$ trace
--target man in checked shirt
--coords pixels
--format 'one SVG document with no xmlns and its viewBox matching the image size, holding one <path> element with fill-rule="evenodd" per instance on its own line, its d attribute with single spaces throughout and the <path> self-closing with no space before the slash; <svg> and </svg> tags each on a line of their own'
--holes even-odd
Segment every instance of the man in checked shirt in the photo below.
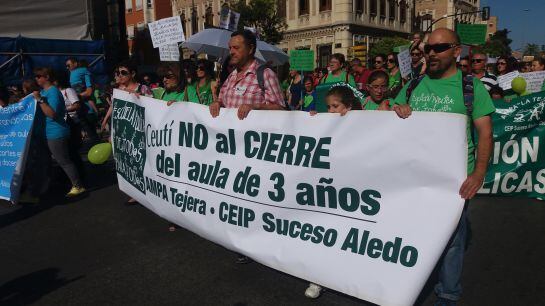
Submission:
<svg viewBox="0 0 545 306">
<path fill-rule="evenodd" d="M 249 30 L 233 32 L 229 42 L 229 49 L 231 58 L 230 63 L 236 68 L 228 77 L 221 88 L 217 102 L 212 103 L 209 107 L 212 116 L 217 118 L 221 107 L 232 108 L 238 108 L 238 118 L 242 120 L 247 117 L 248 113 L 252 110 L 283 110 L 285 105 L 277 76 L 272 70 L 268 68 L 264 70 L 264 92 L 259 86 L 256 73 L 258 66 L 255 56 L 257 42 L 256 41 L 256 36 Z"/>
</svg>

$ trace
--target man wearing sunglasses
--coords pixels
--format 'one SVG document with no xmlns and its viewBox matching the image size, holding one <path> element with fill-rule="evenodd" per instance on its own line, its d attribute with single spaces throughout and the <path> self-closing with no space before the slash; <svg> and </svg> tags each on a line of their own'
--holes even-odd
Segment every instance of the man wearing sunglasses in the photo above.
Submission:
<svg viewBox="0 0 545 306">
<path fill-rule="evenodd" d="M 487 62 L 487 56 L 482 53 L 474 53 L 471 61 L 472 65 L 472 69 L 474 77 L 479 78 L 483 83 L 486 89 L 489 90 L 494 86 L 498 85 L 496 76 L 489 73 L 486 68 Z"/>
<path fill-rule="evenodd" d="M 440 266 L 438 282 L 434 289 L 438 297 L 437 305 L 455 305 L 461 294 L 461 276 L 464 252 L 468 232 L 467 213 L 468 201 L 474 196 L 483 183 L 492 149 L 492 123 L 490 115 L 495 111 L 492 101 L 482 82 L 478 78 L 464 79 L 462 73 L 456 66 L 456 59 L 461 54 L 460 40 L 454 31 L 444 28 L 433 31 L 425 48 L 425 52 L 428 64 L 426 75 L 417 81 L 414 80 L 406 84 L 394 101 L 393 109 L 402 119 L 410 116 L 412 110 L 419 111 L 444 112 L 470 115 L 467 128 L 468 150 L 467 177 L 459 189 L 460 196 L 466 200 L 461 218 L 444 253 Z M 467 82 L 473 82 L 473 95 L 472 112 L 468 111 L 464 102 L 464 90 L 463 85 Z M 471 133 L 474 128 L 479 140 L 475 156 L 475 148 Z M 413 88 L 407 93 L 409 87 Z"/>
</svg>

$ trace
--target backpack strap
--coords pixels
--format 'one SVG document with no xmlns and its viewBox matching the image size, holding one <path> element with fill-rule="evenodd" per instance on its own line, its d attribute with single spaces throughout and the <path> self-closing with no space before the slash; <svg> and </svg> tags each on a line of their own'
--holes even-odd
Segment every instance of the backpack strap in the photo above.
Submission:
<svg viewBox="0 0 545 306">
<path fill-rule="evenodd" d="M 256 70 L 256 75 L 258 83 L 258 85 L 261 89 L 262 93 L 262 96 L 265 96 L 265 90 L 264 73 L 265 69 L 269 68 L 268 65 L 259 65 Z"/>
<path fill-rule="evenodd" d="M 468 73 L 467 75 L 463 75 L 462 83 L 463 89 L 464 104 L 466 108 L 466 112 L 470 126 L 470 134 L 474 144 L 474 135 L 475 129 L 472 118 L 474 99 L 474 77 Z"/>
<path fill-rule="evenodd" d="M 419 84 L 425 76 L 426 75 L 422 75 L 415 79 L 411 79 L 409 82 L 409 84 L 406 91 L 406 103 L 409 104 L 412 93 L 414 90 Z"/>
</svg>

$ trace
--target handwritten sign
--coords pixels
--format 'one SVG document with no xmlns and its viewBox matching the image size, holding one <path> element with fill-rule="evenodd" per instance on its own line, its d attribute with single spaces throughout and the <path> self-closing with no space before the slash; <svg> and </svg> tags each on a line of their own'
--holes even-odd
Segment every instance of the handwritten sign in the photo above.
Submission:
<svg viewBox="0 0 545 306">
<path fill-rule="evenodd" d="M 290 57 L 289 61 L 291 70 L 304 71 L 312 71 L 314 68 L 314 50 L 290 50 Z"/>
<path fill-rule="evenodd" d="M 508 90 L 511 89 L 511 84 L 512 80 L 518 76 L 519 76 L 520 73 L 518 71 L 514 71 L 504 75 L 498 76 L 497 81 L 498 81 L 498 85 L 504 90 Z"/>
<path fill-rule="evenodd" d="M 226 7 L 225 7 L 221 10 L 220 17 L 220 23 L 219 28 L 222 28 L 227 29 L 233 31 L 237 30 L 240 17 L 240 13 L 231 10 Z"/>
<path fill-rule="evenodd" d="M 401 76 L 404 78 L 408 76 L 411 72 L 412 71 L 411 62 L 411 58 L 410 53 L 408 49 L 405 49 L 397 55 Z"/>
<path fill-rule="evenodd" d="M 462 44 L 473 45 L 481 45 L 486 42 L 487 24 L 457 24 L 456 31 L 460 37 Z"/>
<path fill-rule="evenodd" d="M 165 18 L 148 24 L 150 32 L 153 45 L 154 48 L 158 48 L 162 46 L 174 44 L 180 42 L 185 41 L 185 38 L 181 21 L 179 15 L 174 17 Z"/>
<path fill-rule="evenodd" d="M 541 88 L 545 78 L 545 71 L 537 71 L 535 72 L 523 73 L 519 75 L 522 77 L 526 80 L 527 84 L 526 91 L 530 93 L 533 93 L 541 91 Z"/>
<path fill-rule="evenodd" d="M 160 57 L 160 61 L 179 61 L 180 57 L 180 54 L 179 49 L 177 44 L 171 44 L 173 45 L 168 45 L 160 46 L 159 49 Z"/>
</svg>

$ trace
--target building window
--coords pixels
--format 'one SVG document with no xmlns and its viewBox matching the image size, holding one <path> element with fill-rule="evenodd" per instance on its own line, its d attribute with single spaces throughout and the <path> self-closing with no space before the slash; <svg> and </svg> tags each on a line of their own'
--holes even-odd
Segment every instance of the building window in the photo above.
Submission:
<svg viewBox="0 0 545 306">
<path fill-rule="evenodd" d="M 142 10 L 143 6 L 142 0 L 135 0 L 135 8 L 138 12 L 138 10 Z"/>
<path fill-rule="evenodd" d="M 376 16 L 377 14 L 377 0 L 371 0 L 370 7 L 370 15 L 372 16 Z"/>
<path fill-rule="evenodd" d="M 198 20 L 196 7 L 192 9 L 191 24 L 192 30 L 192 34 L 196 34 L 198 31 Z"/>
<path fill-rule="evenodd" d="M 359 13 L 364 13 L 365 11 L 365 0 L 356 0 L 356 12 Z"/>
<path fill-rule="evenodd" d="M 153 1 L 151 0 L 146 0 L 146 5 L 148 9 L 151 9 L 153 5 Z"/>
<path fill-rule="evenodd" d="M 399 4 L 400 8 L 400 21 L 401 23 L 405 23 L 407 18 L 407 5 L 405 0 L 401 0 Z"/>
<path fill-rule="evenodd" d="M 389 0 L 389 19 L 391 20 L 395 20 L 396 16 L 396 9 L 397 9 L 396 5 L 396 1 L 394 0 Z"/>
<path fill-rule="evenodd" d="M 287 2 L 282 0 L 277 0 L 276 7 L 277 5 L 277 13 L 280 17 L 285 18 L 286 18 L 286 8 Z"/>
<path fill-rule="evenodd" d="M 205 28 L 213 27 L 214 25 L 214 19 L 213 21 L 214 16 L 213 14 L 212 7 L 210 6 L 206 9 L 205 18 Z"/>
<path fill-rule="evenodd" d="M 134 25 L 130 25 L 128 26 L 127 27 L 127 36 L 129 40 L 135 39 L 134 38 Z"/>
<path fill-rule="evenodd" d="M 381 18 L 385 18 L 386 16 L 386 0 L 380 0 L 380 16 Z"/>
<path fill-rule="evenodd" d="M 132 12 L 132 0 L 125 0 L 125 8 L 127 12 Z"/>
<path fill-rule="evenodd" d="M 299 15 L 308 15 L 309 13 L 309 0 L 299 0 Z"/>
<path fill-rule="evenodd" d="M 330 11 L 332 7 L 332 5 L 331 0 L 319 0 L 320 1 L 320 5 L 319 8 L 320 12 L 323 11 Z"/>
<path fill-rule="evenodd" d="M 187 22 L 186 18 L 185 13 L 182 12 L 180 15 L 180 17 L 181 21 L 184 34 L 184 37 L 188 37 L 187 33 L 188 35 L 186 28 L 187 30 L 186 20 Z"/>
</svg>

